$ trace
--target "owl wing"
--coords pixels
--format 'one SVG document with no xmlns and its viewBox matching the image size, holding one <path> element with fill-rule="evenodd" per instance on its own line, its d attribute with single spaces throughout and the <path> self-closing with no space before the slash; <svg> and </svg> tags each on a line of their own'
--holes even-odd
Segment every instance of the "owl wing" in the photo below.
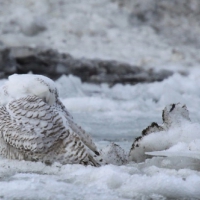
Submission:
<svg viewBox="0 0 200 200">
<path fill-rule="evenodd" d="M 77 134 L 85 145 L 96 154 L 99 155 L 99 153 L 95 144 L 92 139 L 90 135 L 88 134 L 79 126 L 73 121 L 73 118 L 62 103 L 59 99 L 57 99 L 57 103 L 56 108 L 60 110 L 61 112 L 65 114 L 65 117 L 68 122 L 69 127 Z"/>
<path fill-rule="evenodd" d="M 69 135 L 69 131 L 66 131 L 66 127 L 63 124 L 62 117 L 57 113 L 53 111 L 55 110 L 41 99 L 35 96 L 29 96 L 27 97 L 21 98 L 17 100 L 11 101 L 2 112 L 4 112 L 0 118 L 4 118 L 2 117 L 5 116 L 7 125 L 4 126 L 2 130 L 2 134 L 5 141 L 12 146 L 20 150 L 24 151 L 41 152 L 45 153 L 47 151 L 56 144 L 56 142 L 63 138 L 61 137 L 66 137 Z"/>
</svg>

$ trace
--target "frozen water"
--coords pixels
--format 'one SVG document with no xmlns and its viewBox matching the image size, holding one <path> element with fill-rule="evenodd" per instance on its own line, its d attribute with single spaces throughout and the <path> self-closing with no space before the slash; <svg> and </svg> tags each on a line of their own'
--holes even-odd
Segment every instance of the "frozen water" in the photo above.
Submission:
<svg viewBox="0 0 200 200">
<path fill-rule="evenodd" d="M 200 127 L 199 128 L 200 123 L 191 123 L 189 116 L 189 112 L 186 106 L 179 103 L 175 104 L 171 104 L 165 107 L 162 113 L 163 124 L 159 126 L 156 122 L 150 123 L 152 124 L 143 130 L 141 136 L 136 138 L 131 148 L 129 155 L 129 159 L 136 162 L 140 162 L 144 161 L 147 157 L 147 155 L 173 156 L 182 156 L 196 158 L 200 159 L 199 145 L 200 137 L 199 131 Z"/>
<path fill-rule="evenodd" d="M 117 5 L 108 0 L 61 0 L 57 1 L 47 0 L 36 1 L 32 0 L 8 1 L 0 1 L 0 48 L 3 43 L 7 46 L 44 46 L 57 49 L 61 52 L 66 52 L 78 57 L 114 59 L 143 66 L 171 68 L 175 71 L 183 66 L 191 66 L 199 63 L 199 55 L 194 47 L 185 49 L 179 46 L 170 45 L 149 26 L 129 26 L 128 21 L 129 10 L 119 9 Z M 200 199 L 200 161 L 192 158 L 178 157 L 163 158 L 155 157 L 139 164 L 133 162 L 122 166 L 107 165 L 99 168 L 87 167 L 79 165 L 61 165 L 56 163 L 51 166 L 47 166 L 41 163 L 17 161 L 0 158 L 0 199 L 85 199 L 89 200 L 126 199 Z M 74 117 L 75 121 L 91 134 L 99 148 L 106 147 L 110 141 L 117 143 L 128 152 L 135 137 L 139 136 L 142 130 L 153 121 L 161 123 L 161 111 L 166 105 L 179 102 L 187 105 L 191 120 L 196 123 L 200 123 L 199 107 L 200 103 L 200 69 L 191 68 L 189 76 L 183 76 L 176 74 L 166 80 L 149 84 L 125 85 L 118 84 L 111 88 L 106 83 L 99 86 L 83 83 L 75 76 L 64 76 L 56 82 L 63 102 Z M 181 144 L 177 144 L 177 150 L 185 147 Z M 190 142 L 192 148 L 197 146 Z M 196 135 L 200 130 L 195 130 Z M 0 84 L 4 83 L 3 79 Z"/>
<path fill-rule="evenodd" d="M 2 158 L 0 160 L 0 199 L 7 199 L 103 199 L 188 199 L 198 199 L 200 195 L 200 160 L 192 158 L 178 157 L 155 157 L 142 163 L 137 164 L 133 162 L 125 165 L 120 166 L 108 165 L 97 168 L 89 166 L 85 167 L 80 165 L 62 165 L 55 163 L 51 166 L 47 166 L 41 163 L 37 163 L 21 161 L 9 160 Z M 61 93 L 62 101 L 75 118 L 75 121 L 91 134 L 99 148 L 103 148 L 112 141 L 118 144 L 128 152 L 135 137 L 140 135 L 142 130 L 153 121 L 161 123 L 161 112 L 166 104 L 177 102 L 185 103 L 190 111 L 190 118 L 197 123 L 196 127 L 199 127 L 200 116 L 198 111 L 200 98 L 200 72 L 194 68 L 188 77 L 177 74 L 161 82 L 157 83 L 130 85 L 122 85 L 118 84 L 111 88 L 107 84 L 97 85 L 82 83 L 77 77 L 71 76 L 62 76 L 56 83 Z M 198 134 L 199 129 L 192 129 L 187 125 L 188 133 L 193 135 Z M 191 147 L 196 146 L 191 142 Z M 181 131 L 174 129 L 171 134 L 175 131 Z M 178 144 L 180 149 L 183 145 Z"/>
<path fill-rule="evenodd" d="M 152 162 L 146 162 L 136 166 L 134 163 L 124 166 L 119 166 L 109 165 L 98 168 L 86 167 L 79 165 L 66 165 L 62 166 L 56 163 L 50 167 L 40 163 L 36 163 L 13 161 L 1 159 L 0 164 L 1 169 L 0 173 L 1 177 L 0 186 L 2 199 L 84 199 L 151 199 L 163 199 L 172 198 L 179 199 L 183 198 L 188 199 L 198 199 L 199 195 L 200 178 L 200 174 L 195 167 L 200 164 L 192 160 L 187 160 L 188 164 L 190 162 L 194 169 L 184 169 L 181 165 L 185 161 L 179 160 L 159 159 L 154 158 Z"/>
</svg>

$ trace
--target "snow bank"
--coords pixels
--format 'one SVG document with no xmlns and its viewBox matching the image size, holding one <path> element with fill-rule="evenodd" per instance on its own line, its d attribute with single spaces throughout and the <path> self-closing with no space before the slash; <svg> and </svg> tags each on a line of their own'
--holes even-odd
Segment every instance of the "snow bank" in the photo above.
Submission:
<svg viewBox="0 0 200 200">
<path fill-rule="evenodd" d="M 98 168 L 79 166 L 81 165 L 61 165 L 56 163 L 51 166 L 47 166 L 41 163 L 22 162 L 0 158 L 0 197 L 6 199 L 64 199 L 68 198 L 85 199 L 154 199 L 165 199 L 169 198 L 182 199 L 186 199 L 199 198 L 200 174 L 200 161 L 192 158 L 163 158 L 155 157 L 139 164 L 133 162 L 122 166 L 109 165 Z M 199 80 L 200 72 L 194 69 L 188 77 L 182 76 L 177 74 L 160 83 L 140 84 L 133 86 L 119 84 L 111 88 L 106 84 L 98 85 L 81 83 L 79 79 L 73 76 L 63 77 L 56 82 L 60 92 L 62 100 L 79 124 L 91 134 L 99 148 L 104 148 L 111 140 L 121 146 L 128 152 L 135 137 L 139 135 L 143 129 L 153 121 L 159 122 L 161 119 L 161 112 L 164 106 L 169 103 L 180 102 L 186 104 L 191 114 L 190 117 L 198 124 L 182 127 L 185 131 L 185 139 L 179 142 L 184 142 L 188 141 L 188 137 L 198 135 L 200 116 L 198 110 L 200 104 Z M 169 134 L 167 139 L 170 140 L 174 132 L 178 133 L 181 129 L 173 129 Z M 183 148 L 185 146 L 178 143 L 179 147 Z M 194 143 L 191 140 L 191 148 Z"/>
</svg>

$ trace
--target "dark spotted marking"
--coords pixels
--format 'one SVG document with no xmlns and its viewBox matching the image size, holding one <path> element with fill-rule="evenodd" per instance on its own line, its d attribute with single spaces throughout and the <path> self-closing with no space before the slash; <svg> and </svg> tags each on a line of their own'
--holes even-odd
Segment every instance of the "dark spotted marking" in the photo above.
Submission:
<svg viewBox="0 0 200 200">
<path fill-rule="evenodd" d="M 144 136 L 149 134 L 149 131 L 152 130 L 150 129 L 155 127 L 159 130 L 162 130 L 162 126 L 161 128 L 156 122 L 152 122 L 152 124 L 142 131 L 142 135 Z"/>
<path fill-rule="evenodd" d="M 144 137 L 142 136 L 140 136 L 136 138 L 135 139 L 132 145 L 131 150 L 135 148 L 136 147 L 140 147 L 136 145 L 139 145 L 135 143 L 139 141 Z"/>
<path fill-rule="evenodd" d="M 169 112 L 172 112 L 174 110 L 175 106 L 175 104 L 172 104 L 172 106 Z"/>
<path fill-rule="evenodd" d="M 162 117 L 163 123 L 165 121 L 164 114 L 164 109 L 162 112 Z"/>
<path fill-rule="evenodd" d="M 94 153 L 99 156 L 101 154 L 99 152 L 95 151 Z"/>
</svg>

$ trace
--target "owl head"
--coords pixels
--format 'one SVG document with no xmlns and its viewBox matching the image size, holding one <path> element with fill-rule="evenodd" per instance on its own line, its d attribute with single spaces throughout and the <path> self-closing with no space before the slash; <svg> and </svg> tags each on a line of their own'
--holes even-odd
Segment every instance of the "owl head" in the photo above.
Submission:
<svg viewBox="0 0 200 200">
<path fill-rule="evenodd" d="M 24 74 L 22 75 L 16 74 L 9 76 L 8 80 L 2 87 L 0 94 L 0 103 L 4 105 L 8 103 L 9 101 L 30 95 L 34 95 L 40 98 L 44 101 L 50 105 L 52 105 L 55 103 L 56 99 L 58 96 L 58 94 L 54 81 L 44 76 L 40 75 Z"/>
</svg>

